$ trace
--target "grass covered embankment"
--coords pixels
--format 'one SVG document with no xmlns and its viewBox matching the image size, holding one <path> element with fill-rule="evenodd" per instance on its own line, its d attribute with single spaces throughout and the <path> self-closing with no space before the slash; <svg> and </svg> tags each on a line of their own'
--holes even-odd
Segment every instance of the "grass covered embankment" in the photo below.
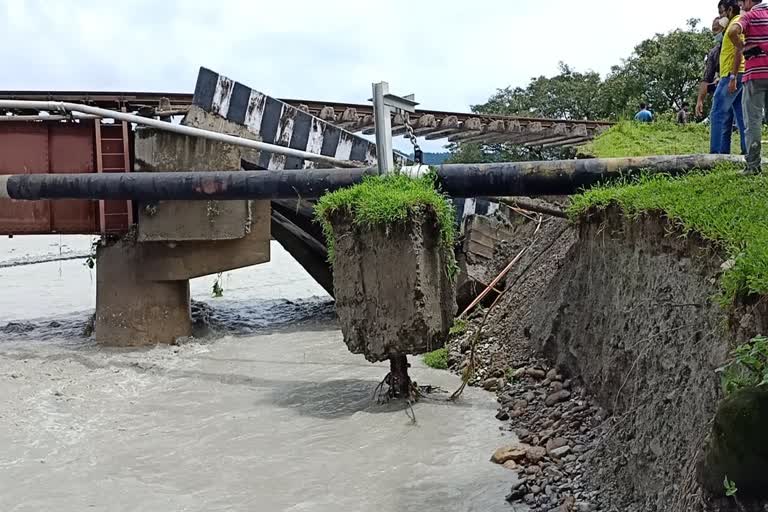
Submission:
<svg viewBox="0 0 768 512">
<path fill-rule="evenodd" d="M 659 155 L 709 154 L 710 144 L 710 132 L 708 126 L 699 124 L 680 125 L 668 122 L 644 123 L 629 121 L 623 121 L 601 134 L 592 141 L 579 149 L 579 154 L 601 158 Z M 738 132 L 733 134 L 731 150 L 735 154 L 741 153 Z"/>
<path fill-rule="evenodd" d="M 576 218 L 591 211 L 617 205 L 630 217 L 646 213 L 660 213 L 667 217 L 686 234 L 696 233 L 720 247 L 735 263 L 723 274 L 722 285 L 725 299 L 730 300 L 748 294 L 768 294 L 768 175 L 749 177 L 741 176 L 736 166 L 724 165 L 711 172 L 696 172 L 677 178 L 661 175 L 649 176 L 593 188 L 573 198 L 570 210 L 571 217 Z M 597 157 L 640 156 L 662 154 L 706 153 L 708 149 L 708 129 L 700 125 L 681 126 L 668 123 L 643 124 L 627 122 L 618 124 L 601 135 L 582 150 Z"/>
</svg>

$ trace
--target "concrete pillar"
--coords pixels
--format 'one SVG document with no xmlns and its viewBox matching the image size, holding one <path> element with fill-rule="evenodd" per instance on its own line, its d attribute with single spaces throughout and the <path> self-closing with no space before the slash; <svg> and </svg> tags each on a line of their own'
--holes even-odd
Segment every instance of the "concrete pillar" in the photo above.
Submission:
<svg viewBox="0 0 768 512">
<path fill-rule="evenodd" d="M 96 340 L 101 344 L 111 346 L 140 346 L 161 343 L 171 343 L 178 338 L 192 335 L 189 280 L 163 281 L 148 281 L 141 278 L 142 266 L 146 264 L 140 247 L 134 242 L 121 242 L 99 248 L 97 258 L 97 291 L 94 333 Z"/>
</svg>

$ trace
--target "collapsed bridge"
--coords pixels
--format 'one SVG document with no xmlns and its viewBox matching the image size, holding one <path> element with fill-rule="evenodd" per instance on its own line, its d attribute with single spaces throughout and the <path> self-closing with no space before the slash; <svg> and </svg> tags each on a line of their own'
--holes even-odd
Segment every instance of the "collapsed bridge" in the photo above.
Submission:
<svg viewBox="0 0 768 512">
<path fill-rule="evenodd" d="M 371 122 L 362 106 L 354 117 L 348 107 L 339 118 L 338 111 L 281 101 L 206 69 L 201 69 L 194 95 L 0 92 L 0 108 L 10 113 L 0 118 L 0 233 L 11 235 L 55 233 L 70 234 L 99 234 L 113 242 L 100 247 L 97 263 L 97 300 L 96 337 L 100 340 L 126 345 L 162 342 L 191 334 L 188 279 L 269 261 L 269 239 L 277 239 L 330 294 L 334 289 L 323 232 L 314 221 L 312 199 L 326 191 L 352 184 L 376 172 L 376 144 L 344 128 L 366 133 Z M 488 196 L 570 193 L 624 171 L 651 168 L 667 172 L 710 166 L 725 157 L 672 157 L 654 160 L 541 162 L 486 165 L 442 166 L 436 170 L 442 189 L 454 197 L 459 221 L 473 213 L 487 214 L 499 207 Z M 528 144 L 570 144 L 595 135 L 606 123 L 488 117 L 478 123 L 468 115 L 456 126 L 432 112 L 415 112 L 415 135 L 470 141 L 501 141 Z M 402 119 L 393 116 L 394 131 L 400 134 Z M 397 154 L 395 160 L 407 165 L 405 156 Z M 119 107 L 119 112 L 103 110 L 106 106 Z M 83 101 L 73 106 L 63 100 Z M 171 122 L 183 114 L 181 124 Z"/>
</svg>

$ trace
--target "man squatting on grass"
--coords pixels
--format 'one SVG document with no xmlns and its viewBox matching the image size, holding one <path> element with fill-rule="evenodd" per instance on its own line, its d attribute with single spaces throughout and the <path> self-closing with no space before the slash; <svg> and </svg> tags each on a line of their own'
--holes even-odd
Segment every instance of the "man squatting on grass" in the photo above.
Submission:
<svg viewBox="0 0 768 512">
<path fill-rule="evenodd" d="M 727 36 L 736 48 L 736 58 L 731 71 L 734 75 L 738 73 L 738 66 L 743 56 L 746 60 L 745 71 L 743 78 L 744 87 L 743 94 L 743 107 L 746 123 L 746 141 L 747 149 L 745 174 L 756 174 L 762 172 L 761 163 L 761 140 L 764 109 L 768 95 L 768 28 L 768 5 L 761 0 L 741 0 L 741 6 L 745 12 L 737 21 L 728 27 Z M 735 92 L 736 81 L 731 81 L 728 91 Z"/>
<path fill-rule="evenodd" d="M 739 132 L 742 155 L 746 153 L 745 134 L 745 126 L 742 105 L 742 79 L 745 69 L 744 62 L 742 56 L 737 54 L 736 47 L 730 38 L 724 38 L 721 47 L 719 68 L 720 72 L 720 79 L 713 97 L 712 111 L 710 116 L 711 128 L 710 152 L 714 154 L 731 154 L 732 125 L 735 120 Z M 738 0 L 724 0 L 720 4 L 728 21 L 728 31 L 740 18 L 741 9 Z"/>
</svg>

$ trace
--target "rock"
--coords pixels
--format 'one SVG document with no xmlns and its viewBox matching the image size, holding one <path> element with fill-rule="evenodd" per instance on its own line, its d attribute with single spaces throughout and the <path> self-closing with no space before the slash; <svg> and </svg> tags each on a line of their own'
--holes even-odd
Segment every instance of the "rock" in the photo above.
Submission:
<svg viewBox="0 0 768 512">
<path fill-rule="evenodd" d="M 560 391 L 564 389 L 563 383 L 559 381 L 553 381 L 550 385 L 550 391 L 555 393 Z"/>
<path fill-rule="evenodd" d="M 531 504 L 535 503 L 535 495 L 532 493 L 530 493 L 524 496 L 524 500 L 527 504 Z"/>
<path fill-rule="evenodd" d="M 518 461 L 526 457 L 528 446 L 521 443 L 518 443 L 502 447 L 501 447 L 495 451 L 491 458 L 491 461 L 498 464 L 503 464 L 510 460 Z"/>
<path fill-rule="evenodd" d="M 518 400 L 513 403 L 513 409 L 520 410 L 526 410 L 529 405 L 528 401 L 524 400 Z"/>
<path fill-rule="evenodd" d="M 577 502 L 575 505 L 575 510 L 578 512 L 591 512 L 595 510 L 596 510 L 596 508 L 592 503 L 586 502 Z"/>
<path fill-rule="evenodd" d="M 546 378 L 546 374 L 543 370 L 533 369 L 529 369 L 526 371 L 526 375 L 537 380 L 543 380 Z"/>
<path fill-rule="evenodd" d="M 536 495 L 540 494 L 542 491 L 541 487 L 535 485 L 530 488 L 532 494 Z"/>
<path fill-rule="evenodd" d="M 512 503 L 516 502 L 520 500 L 525 496 L 526 492 L 524 489 L 517 489 L 515 490 L 514 490 L 509 494 L 505 498 L 507 502 Z"/>
<path fill-rule="evenodd" d="M 509 420 L 510 417 L 508 412 L 507 411 L 502 409 L 497 413 L 496 418 L 497 420 L 504 421 Z"/>
<path fill-rule="evenodd" d="M 534 476 L 539 475 L 543 473 L 543 471 L 541 467 L 537 465 L 532 465 L 525 468 L 525 472 L 526 474 Z"/>
<path fill-rule="evenodd" d="M 519 467 L 517 463 L 513 460 L 509 460 L 502 464 L 503 467 L 510 470 L 515 470 Z"/>
<path fill-rule="evenodd" d="M 563 446 L 561 447 L 551 451 L 549 454 L 555 457 L 560 458 L 565 456 L 570 453 L 572 447 L 568 446 Z"/>
<path fill-rule="evenodd" d="M 558 374 L 556 369 L 552 369 L 546 374 L 546 378 L 551 381 L 557 380 Z"/>
<path fill-rule="evenodd" d="M 505 374 L 504 370 L 499 368 L 497 368 L 492 371 L 492 377 L 499 378 L 503 378 Z"/>
<path fill-rule="evenodd" d="M 483 382 L 482 386 L 484 390 L 491 391 L 496 391 L 505 384 L 502 381 L 502 379 L 494 378 L 489 378 Z"/>
<path fill-rule="evenodd" d="M 460 346 L 460 350 L 462 354 L 467 352 L 471 349 L 471 345 L 472 343 L 470 339 L 464 339 L 463 341 L 462 339 Z"/>
<path fill-rule="evenodd" d="M 510 413 L 510 417 L 514 419 L 514 418 L 518 418 L 523 416 L 525 415 L 525 411 L 521 410 L 514 410 Z"/>
<path fill-rule="evenodd" d="M 532 446 L 527 449 L 526 456 L 527 459 L 534 464 L 539 462 L 545 458 L 547 454 L 547 452 L 545 448 L 538 446 Z"/>
<path fill-rule="evenodd" d="M 514 371 L 512 375 L 514 379 L 518 379 L 526 375 L 527 371 L 526 367 L 522 367 Z"/>
<path fill-rule="evenodd" d="M 545 403 L 549 408 L 559 403 L 563 402 L 567 400 L 571 397 L 571 393 L 566 390 L 562 390 L 548 396 Z"/>
<path fill-rule="evenodd" d="M 568 445 L 568 441 L 563 438 L 554 438 L 549 440 L 546 444 L 546 451 L 549 455 L 555 450 L 563 447 Z"/>
<path fill-rule="evenodd" d="M 535 401 L 536 397 L 535 393 L 532 391 L 528 391 L 524 396 L 524 400 L 530 404 L 531 403 Z"/>
</svg>

